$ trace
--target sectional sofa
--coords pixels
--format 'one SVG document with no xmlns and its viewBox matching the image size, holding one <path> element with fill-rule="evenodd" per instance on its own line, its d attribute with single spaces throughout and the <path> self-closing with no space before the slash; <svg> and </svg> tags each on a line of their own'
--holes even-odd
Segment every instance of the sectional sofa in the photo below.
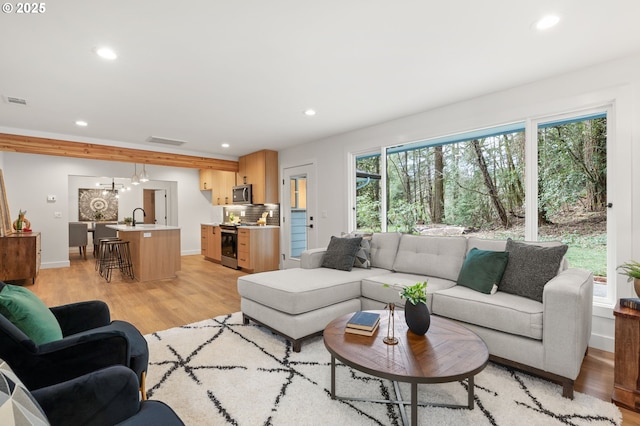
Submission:
<svg viewBox="0 0 640 426">
<path fill-rule="evenodd" d="M 376 233 L 360 242 L 360 264 L 350 270 L 335 269 L 326 265 L 329 255 L 326 248 L 304 251 L 299 268 L 246 275 L 237 280 L 245 324 L 252 320 L 291 340 L 294 351 L 300 351 L 303 339 L 321 334 L 325 326 L 336 317 L 359 310 L 383 309 L 390 302 L 403 306 L 397 290 L 384 284 L 410 285 L 427 280 L 427 305 L 431 313 L 459 322 L 479 335 L 487 344 L 492 360 L 561 383 L 564 397 L 572 397 L 574 381 L 579 373 L 591 333 L 593 277 L 589 271 L 569 267 L 563 256 L 567 249 L 556 242 L 526 243 L 461 236 L 456 237 L 422 236 L 394 233 Z M 501 262 L 506 251 L 508 260 L 496 279 L 494 258 Z"/>
</svg>

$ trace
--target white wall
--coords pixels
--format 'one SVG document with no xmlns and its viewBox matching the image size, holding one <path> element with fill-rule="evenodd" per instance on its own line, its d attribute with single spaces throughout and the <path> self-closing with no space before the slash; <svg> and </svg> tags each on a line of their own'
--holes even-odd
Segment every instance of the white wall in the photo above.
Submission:
<svg viewBox="0 0 640 426">
<path fill-rule="evenodd" d="M 177 182 L 170 182 L 154 179 L 147 182 L 142 182 L 138 185 L 130 185 L 130 178 L 108 177 L 69 176 L 69 222 L 79 221 L 79 210 L 78 189 L 105 189 L 104 185 L 97 188 L 96 183 L 107 184 L 107 189 L 111 189 L 112 179 L 119 194 L 118 205 L 118 221 L 122 222 L 125 217 L 132 217 L 132 213 L 134 209 L 143 206 L 144 189 L 162 190 L 166 191 L 168 200 L 167 213 L 167 223 L 164 222 L 164 218 L 157 217 L 157 223 L 164 225 L 178 226 L 177 213 L 177 206 L 174 200 L 177 190 Z M 139 222 L 143 220 L 142 214 L 138 211 L 135 219 Z M 157 200 L 157 204 L 165 201 L 163 200 Z M 123 190 L 123 186 L 128 190 Z M 76 194 L 75 198 L 72 194 Z"/>
<path fill-rule="evenodd" d="M 640 215 L 633 213 L 640 211 L 640 186 L 631 183 L 640 181 L 640 167 L 634 167 L 640 160 L 640 54 L 519 87 L 454 104 L 318 141 L 279 151 L 280 167 L 291 167 L 314 159 L 317 168 L 318 212 L 326 212 L 326 217 L 318 213 L 317 229 L 319 246 L 326 245 L 331 236 L 349 230 L 349 199 L 351 192 L 349 169 L 349 155 L 367 150 L 513 122 L 534 119 L 543 116 L 608 104 L 614 104 L 613 147 L 608 154 L 613 158 L 617 168 L 609 173 L 614 182 L 610 182 L 609 199 L 614 205 L 616 234 L 608 236 L 608 244 L 615 246 L 617 264 L 631 258 L 640 259 Z M 592 346 L 613 351 L 614 322 L 611 306 L 594 306 Z M 609 278 L 617 290 L 617 297 L 632 296 L 632 289 L 620 275 Z"/>
<path fill-rule="evenodd" d="M 17 217 L 18 210 L 27 210 L 26 217 L 31 221 L 32 230 L 42 232 L 42 268 L 69 266 L 68 231 L 67 222 L 77 220 L 77 188 L 70 189 L 69 176 L 102 176 L 127 177 L 133 174 L 133 164 L 104 161 L 5 152 L 0 154 L 0 167 L 3 171 L 8 202 L 13 217 Z M 181 254 L 200 254 L 200 223 L 210 222 L 212 208 L 209 200 L 199 189 L 199 171 L 195 169 L 155 166 L 147 166 L 147 171 L 153 180 L 174 182 L 172 192 L 174 209 L 169 215 L 177 219 L 177 225 L 181 227 Z M 47 202 L 47 195 L 56 195 L 57 201 Z M 62 213 L 60 218 L 55 217 L 56 212 Z"/>
</svg>

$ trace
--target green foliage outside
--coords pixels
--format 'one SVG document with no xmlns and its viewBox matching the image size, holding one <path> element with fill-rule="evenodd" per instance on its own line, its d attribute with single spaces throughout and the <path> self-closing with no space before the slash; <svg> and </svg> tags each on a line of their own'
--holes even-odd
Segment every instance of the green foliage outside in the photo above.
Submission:
<svg viewBox="0 0 640 426">
<path fill-rule="evenodd" d="M 487 238 L 505 238 L 524 239 L 525 191 L 524 167 L 525 163 L 525 132 L 517 132 L 435 147 L 426 147 L 387 155 L 387 230 L 414 233 L 418 233 L 425 227 L 458 226 Z M 538 135 L 538 215 L 539 239 L 561 240 L 570 246 L 567 257 L 571 265 L 591 270 L 597 275 L 606 277 L 606 117 L 542 128 Z M 360 179 L 357 191 L 357 225 L 359 230 L 379 231 L 381 227 L 380 218 L 382 180 L 370 177 L 381 174 L 380 155 L 357 159 L 356 168 L 364 177 Z"/>
</svg>

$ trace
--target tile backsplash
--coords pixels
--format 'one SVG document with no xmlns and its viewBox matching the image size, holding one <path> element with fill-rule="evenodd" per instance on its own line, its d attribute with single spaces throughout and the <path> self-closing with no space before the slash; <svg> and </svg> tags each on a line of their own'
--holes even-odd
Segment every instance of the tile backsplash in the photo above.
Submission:
<svg viewBox="0 0 640 426">
<path fill-rule="evenodd" d="M 265 204 L 263 205 L 249 205 L 225 206 L 223 214 L 224 219 L 223 222 L 229 222 L 229 213 L 233 212 L 235 216 L 240 216 L 242 223 L 255 223 L 260 218 L 265 211 L 270 213 L 267 217 L 267 225 L 280 226 L 279 217 L 279 204 Z M 244 211 L 244 217 L 242 215 Z"/>
</svg>

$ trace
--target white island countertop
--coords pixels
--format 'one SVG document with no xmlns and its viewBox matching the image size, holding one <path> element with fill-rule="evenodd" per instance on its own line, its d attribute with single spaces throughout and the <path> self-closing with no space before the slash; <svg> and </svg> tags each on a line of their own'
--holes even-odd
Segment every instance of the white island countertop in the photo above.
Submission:
<svg viewBox="0 0 640 426">
<path fill-rule="evenodd" d="M 175 230 L 180 229 L 180 227 L 163 225 L 151 224 L 136 224 L 136 226 L 118 225 L 107 225 L 107 228 L 115 229 L 121 232 L 129 232 L 152 231 L 158 231 Z"/>
</svg>

